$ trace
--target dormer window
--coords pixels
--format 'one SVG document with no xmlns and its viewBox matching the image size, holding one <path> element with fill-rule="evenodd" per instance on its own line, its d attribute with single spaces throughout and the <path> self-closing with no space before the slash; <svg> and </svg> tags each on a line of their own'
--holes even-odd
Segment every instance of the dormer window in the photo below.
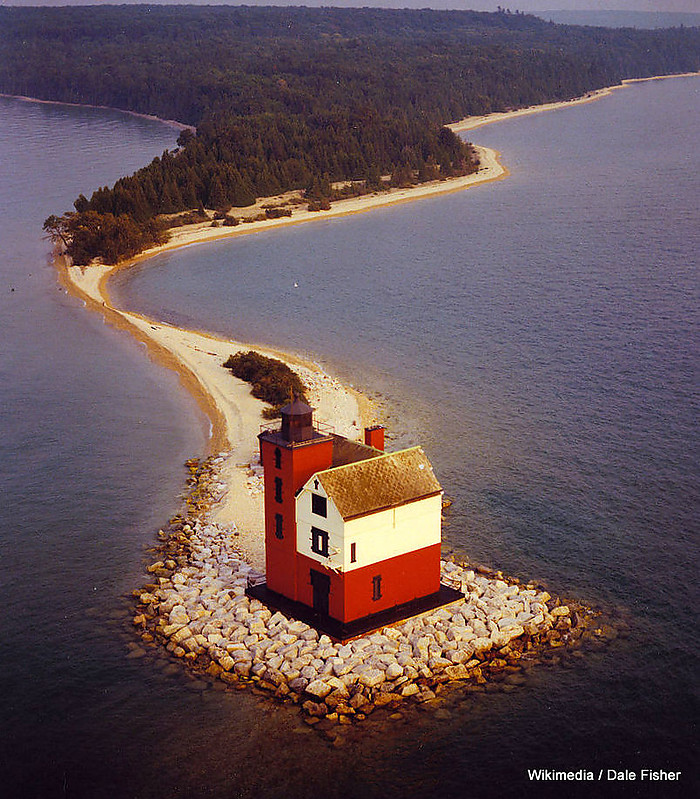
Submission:
<svg viewBox="0 0 700 799">
<path fill-rule="evenodd" d="M 326 497 L 312 493 L 311 496 L 311 509 L 313 514 L 324 517 L 327 517 L 327 501 Z"/>
</svg>

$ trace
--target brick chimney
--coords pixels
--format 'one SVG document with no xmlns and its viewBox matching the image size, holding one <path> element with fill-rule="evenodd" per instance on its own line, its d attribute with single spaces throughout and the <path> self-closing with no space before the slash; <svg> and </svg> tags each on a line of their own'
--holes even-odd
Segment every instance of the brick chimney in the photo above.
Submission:
<svg viewBox="0 0 700 799">
<path fill-rule="evenodd" d="M 385 443 L 384 441 L 385 437 L 385 429 L 383 425 L 375 425 L 370 427 L 366 427 L 364 433 L 364 440 L 365 444 L 379 450 L 384 451 Z"/>
</svg>

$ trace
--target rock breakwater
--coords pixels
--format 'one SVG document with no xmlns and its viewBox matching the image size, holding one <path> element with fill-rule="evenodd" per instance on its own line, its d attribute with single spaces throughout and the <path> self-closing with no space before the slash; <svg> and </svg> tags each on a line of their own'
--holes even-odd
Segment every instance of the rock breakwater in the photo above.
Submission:
<svg viewBox="0 0 700 799">
<path fill-rule="evenodd" d="M 586 631 L 593 612 L 581 606 L 563 603 L 532 583 L 525 585 L 484 568 L 442 560 L 442 581 L 464 593 L 463 600 L 342 644 L 246 595 L 247 584 L 263 578 L 236 550 L 236 529 L 212 523 L 208 512 L 224 490 L 218 474 L 226 453 L 202 461 L 192 460 L 187 463 L 191 473 L 183 512 L 159 532 L 158 560 L 147 567 L 154 581 L 135 593 L 138 605 L 133 620 L 146 642 L 157 642 L 196 672 L 238 688 L 250 686 L 253 690 L 300 706 L 308 723 L 353 724 L 379 708 L 396 709 L 405 701 L 424 703 L 434 699 L 447 683 L 459 681 L 477 685 L 509 676 L 543 651 L 574 644 Z"/>
</svg>

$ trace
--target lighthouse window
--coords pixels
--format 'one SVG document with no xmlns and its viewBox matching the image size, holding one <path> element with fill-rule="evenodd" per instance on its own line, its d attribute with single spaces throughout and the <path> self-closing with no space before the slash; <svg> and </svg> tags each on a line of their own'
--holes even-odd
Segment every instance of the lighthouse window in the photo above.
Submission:
<svg viewBox="0 0 700 799">
<path fill-rule="evenodd" d="M 327 501 L 326 497 L 312 493 L 311 497 L 312 513 L 323 517 L 327 517 Z"/>
<path fill-rule="evenodd" d="M 356 561 L 356 543 L 352 541 L 350 549 L 350 559 L 351 563 L 355 563 Z"/>
<path fill-rule="evenodd" d="M 283 502 L 282 495 L 282 479 L 276 476 L 274 480 L 275 490 L 275 501 L 279 503 Z"/>
<path fill-rule="evenodd" d="M 283 518 L 282 514 L 277 513 L 275 516 L 275 536 L 279 539 L 283 539 Z"/>
<path fill-rule="evenodd" d="M 274 454 L 275 468 L 281 468 L 281 451 L 279 447 L 274 450 Z"/>
<path fill-rule="evenodd" d="M 373 586 L 373 594 L 372 598 L 374 602 L 375 601 L 381 599 L 382 597 L 381 587 L 382 579 L 381 575 L 377 575 L 372 578 Z"/>
<path fill-rule="evenodd" d="M 316 527 L 311 527 L 311 548 L 313 552 L 324 557 L 328 557 L 328 547 L 329 533 Z"/>
</svg>

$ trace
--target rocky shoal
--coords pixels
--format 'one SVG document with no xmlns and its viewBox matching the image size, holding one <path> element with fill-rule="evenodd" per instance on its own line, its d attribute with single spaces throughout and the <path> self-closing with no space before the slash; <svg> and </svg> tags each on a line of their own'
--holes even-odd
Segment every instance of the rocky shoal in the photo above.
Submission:
<svg viewBox="0 0 700 799">
<path fill-rule="evenodd" d="M 342 644 L 334 641 L 303 622 L 286 617 L 245 594 L 248 582 L 261 578 L 236 550 L 235 530 L 211 523 L 207 512 L 224 490 L 217 475 L 223 456 L 188 463 L 191 473 L 184 511 L 159 532 L 158 560 L 147 567 L 154 581 L 135 593 L 138 606 L 133 620 L 145 642 L 158 642 L 195 671 L 237 687 L 249 686 L 282 701 L 299 704 L 310 725 L 324 719 L 341 724 L 353 724 L 378 708 L 397 709 L 404 701 L 429 702 L 446 683 L 458 681 L 482 684 L 519 669 L 523 662 L 544 650 L 574 644 L 586 631 L 593 613 L 580 605 L 564 604 L 533 584 L 523 585 L 499 573 L 449 561 L 441 561 L 442 582 L 465 594 L 462 600 Z"/>
</svg>

